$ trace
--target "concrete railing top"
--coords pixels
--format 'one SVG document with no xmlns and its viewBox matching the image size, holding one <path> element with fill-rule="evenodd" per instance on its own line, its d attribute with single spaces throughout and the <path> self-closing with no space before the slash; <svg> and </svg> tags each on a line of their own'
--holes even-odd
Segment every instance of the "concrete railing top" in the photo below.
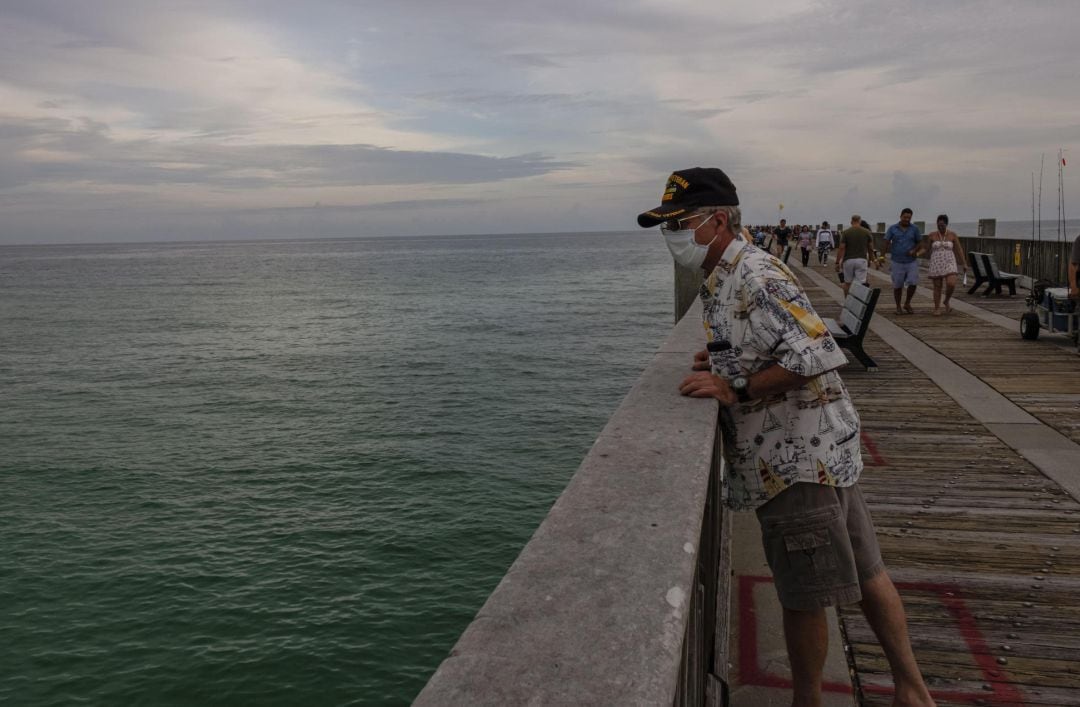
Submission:
<svg viewBox="0 0 1080 707">
<path fill-rule="evenodd" d="M 703 348 L 700 302 L 678 323 L 609 421 L 570 482 L 525 548 L 416 700 L 415 705 L 671 704 L 675 696 L 717 427 L 717 402 L 680 396 L 676 385 L 688 373 L 692 353 Z"/>
</svg>

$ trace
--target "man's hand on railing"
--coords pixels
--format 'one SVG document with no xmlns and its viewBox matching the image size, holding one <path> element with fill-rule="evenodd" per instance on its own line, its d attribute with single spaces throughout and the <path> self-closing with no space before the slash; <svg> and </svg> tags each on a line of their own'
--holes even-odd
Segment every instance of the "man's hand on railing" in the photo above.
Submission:
<svg viewBox="0 0 1080 707">
<path fill-rule="evenodd" d="M 692 397 L 712 397 L 718 400 L 723 406 L 732 406 L 738 402 L 738 397 L 725 379 L 707 372 L 695 372 L 686 377 L 680 386 L 680 394 Z"/>
<path fill-rule="evenodd" d="M 709 355 L 707 350 L 703 349 L 695 353 L 693 360 L 692 367 L 693 370 L 704 371 L 711 370 L 711 365 Z"/>
</svg>

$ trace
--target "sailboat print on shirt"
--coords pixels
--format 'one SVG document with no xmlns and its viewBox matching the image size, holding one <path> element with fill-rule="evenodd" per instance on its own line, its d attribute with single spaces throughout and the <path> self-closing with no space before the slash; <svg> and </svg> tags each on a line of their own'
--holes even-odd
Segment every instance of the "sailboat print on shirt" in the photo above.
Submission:
<svg viewBox="0 0 1080 707">
<path fill-rule="evenodd" d="M 763 422 L 761 432 L 763 434 L 776 431 L 782 429 L 782 426 L 779 420 L 776 416 L 770 409 L 766 408 Z"/>
<path fill-rule="evenodd" d="M 767 494 L 770 498 L 778 494 L 786 488 L 782 480 L 774 474 L 770 466 L 766 463 L 764 459 L 759 457 L 759 472 L 762 483 Z"/>
<path fill-rule="evenodd" d="M 827 332 L 827 328 L 823 321 L 814 313 L 805 309 L 794 302 L 779 300 L 778 304 L 785 309 L 804 331 L 809 338 L 814 339 L 821 338 Z"/>
<path fill-rule="evenodd" d="M 817 460 L 817 465 L 818 479 L 819 483 L 824 485 L 835 486 L 837 480 L 835 476 L 829 472 L 825 465 L 821 460 Z"/>
<path fill-rule="evenodd" d="M 823 436 L 834 430 L 831 420 L 826 412 L 826 407 L 822 405 L 820 412 L 818 430 L 818 435 Z"/>
</svg>

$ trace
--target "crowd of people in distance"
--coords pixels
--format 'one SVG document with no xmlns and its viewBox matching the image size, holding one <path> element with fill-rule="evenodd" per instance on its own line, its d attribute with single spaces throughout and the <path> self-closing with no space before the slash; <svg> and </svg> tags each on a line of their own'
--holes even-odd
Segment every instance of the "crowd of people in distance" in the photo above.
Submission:
<svg viewBox="0 0 1080 707">
<path fill-rule="evenodd" d="M 816 251 L 818 266 L 828 266 L 830 254 L 836 249 L 835 268 L 846 295 L 852 281 L 867 284 L 868 267 L 882 269 L 886 262 L 885 249 L 889 252 L 891 263 L 890 271 L 897 314 L 913 314 L 912 301 L 919 280 L 919 257 L 929 253 L 929 276 L 933 286 L 934 316 L 952 312 L 951 301 L 959 276 L 966 274 L 967 266 L 964 250 L 957 234 L 948 228 L 949 218 L 945 213 L 938 216 L 935 230 L 925 235 L 911 221 L 913 214 L 911 208 L 901 210 L 899 221 L 888 228 L 883 236 L 884 248 L 879 252 L 869 223 L 856 214 L 852 217 L 850 227 L 844 230 L 832 229 L 828 221 L 823 221 L 820 226 L 805 224 L 788 226 L 785 218 L 777 225 L 746 226 L 755 245 L 783 259 L 786 265 L 789 254 L 797 248 L 800 252 L 803 267 L 809 267 L 811 254 Z"/>
<path fill-rule="evenodd" d="M 756 245 L 778 256 L 784 255 L 789 245 L 793 249 L 798 248 L 801 252 L 803 266 L 807 266 L 812 252 L 817 251 L 819 265 L 827 265 L 830 252 L 838 247 L 841 231 L 831 229 L 827 221 L 822 222 L 820 226 L 803 224 L 788 226 L 785 218 L 781 220 L 779 225 L 763 225 L 747 227 L 752 236 Z M 864 220 L 861 225 L 869 231 L 869 225 Z"/>
</svg>

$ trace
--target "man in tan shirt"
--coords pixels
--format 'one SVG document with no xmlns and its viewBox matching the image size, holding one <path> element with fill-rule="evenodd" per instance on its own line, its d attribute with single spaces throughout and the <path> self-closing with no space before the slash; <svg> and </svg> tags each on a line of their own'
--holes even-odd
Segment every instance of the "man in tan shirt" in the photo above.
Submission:
<svg viewBox="0 0 1080 707">
<path fill-rule="evenodd" d="M 843 272 L 842 285 L 845 296 L 847 295 L 852 282 L 857 281 L 865 284 L 867 280 L 868 259 L 876 254 L 873 244 L 873 236 L 869 231 L 861 226 L 862 218 L 857 214 L 851 217 L 851 227 L 845 230 L 841 235 L 836 258 L 836 272 Z"/>
</svg>

